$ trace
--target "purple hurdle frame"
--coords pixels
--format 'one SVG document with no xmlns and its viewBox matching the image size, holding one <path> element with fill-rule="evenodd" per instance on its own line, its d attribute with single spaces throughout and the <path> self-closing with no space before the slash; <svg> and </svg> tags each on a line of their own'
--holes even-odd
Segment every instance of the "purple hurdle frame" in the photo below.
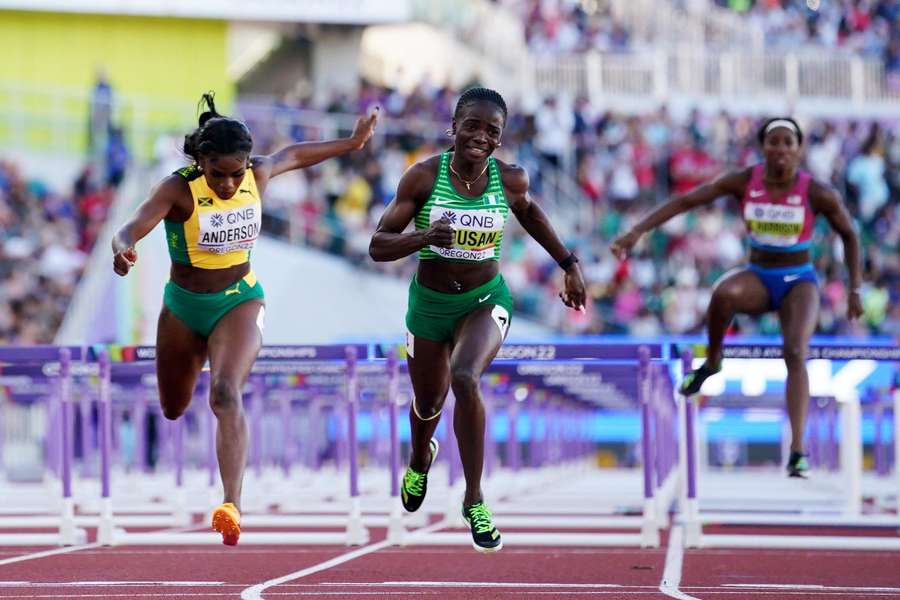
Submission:
<svg viewBox="0 0 900 600">
<path fill-rule="evenodd" d="M 349 472 L 350 510 L 346 530 L 346 544 L 351 545 L 362 545 L 368 542 L 369 533 L 362 521 L 358 479 L 358 468 L 357 415 L 359 400 L 359 385 L 357 369 L 357 350 L 355 346 L 347 346 L 346 351 L 346 384 L 347 422 Z"/>
</svg>

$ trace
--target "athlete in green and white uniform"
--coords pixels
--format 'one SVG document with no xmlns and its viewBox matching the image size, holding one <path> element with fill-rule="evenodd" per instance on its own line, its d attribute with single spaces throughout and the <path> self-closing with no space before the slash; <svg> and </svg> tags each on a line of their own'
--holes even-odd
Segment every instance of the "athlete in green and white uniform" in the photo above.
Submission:
<svg viewBox="0 0 900 600">
<path fill-rule="evenodd" d="M 401 178 L 395 199 L 388 206 L 371 241 L 370 253 L 375 261 L 393 261 L 419 252 L 419 268 L 411 283 L 407 316 L 407 361 L 415 396 L 409 412 L 412 433 L 410 462 L 401 486 L 402 503 L 408 511 L 418 510 L 425 496 L 428 470 L 438 449 L 433 436 L 448 389 L 452 386 L 456 402 L 454 426 L 467 483 L 462 514 L 471 527 L 475 549 L 496 552 L 503 544 L 484 501 L 481 488 L 484 449 L 485 415 L 479 388 L 480 377 L 496 355 L 508 331 L 513 301 L 499 270 L 503 230 L 511 211 L 525 230 L 565 269 L 565 291 L 559 295 L 566 306 L 583 311 L 585 299 L 584 283 L 575 256 L 562 244 L 542 210 L 528 197 L 529 178 L 523 167 L 505 164 L 491 156 L 500 143 L 507 116 L 505 101 L 497 92 L 478 87 L 464 92 L 457 104 L 449 133 L 454 139 L 453 150 L 413 165 Z M 415 220 L 415 231 L 403 233 L 409 223 Z"/>
</svg>

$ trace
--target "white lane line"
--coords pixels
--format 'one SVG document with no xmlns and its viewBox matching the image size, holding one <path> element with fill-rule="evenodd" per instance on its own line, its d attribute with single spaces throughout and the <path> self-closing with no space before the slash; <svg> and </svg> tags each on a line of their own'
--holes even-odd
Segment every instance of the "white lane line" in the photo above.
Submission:
<svg viewBox="0 0 900 600">
<path fill-rule="evenodd" d="M 67 582 L 17 582 L 13 581 L 9 582 L 0 581 L 0 587 L 115 587 L 119 586 L 128 587 L 148 587 L 165 586 L 188 587 L 221 586 L 226 582 L 212 581 L 89 581 Z"/>
<path fill-rule="evenodd" d="M 663 577 L 658 590 L 667 596 L 681 600 L 699 600 L 698 598 L 686 594 L 678 589 L 681 581 L 683 557 L 683 526 L 675 523 L 670 530 L 666 555 Z"/>
<path fill-rule="evenodd" d="M 846 586 L 830 586 L 814 584 L 767 584 L 761 583 L 757 584 L 744 583 L 740 584 L 722 584 L 722 587 L 731 588 L 740 588 L 759 589 L 766 588 L 770 589 L 799 590 L 854 592 L 885 592 L 900 593 L 900 587 L 868 587 Z"/>
<path fill-rule="evenodd" d="M 4 595 L 4 598 L 47 598 L 133 598 L 144 597 L 163 598 L 200 597 L 204 598 L 215 597 L 234 597 L 234 592 L 217 592 L 208 591 L 193 593 L 173 593 L 169 592 L 117 594 L 113 593 L 81 594 Z M 499 591 L 495 594 L 503 594 L 514 598 L 524 594 L 541 596 L 550 594 L 552 599 L 564 595 L 600 595 L 621 598 L 626 595 L 630 596 L 645 597 L 656 592 L 646 591 L 623 591 L 619 590 L 591 591 L 548 591 Z M 337 591 L 332 592 L 324 591 L 298 592 L 300 591 L 267 592 L 267 597 L 353 597 L 351 596 L 397 598 L 397 591 L 370 591 L 357 592 Z M 404 598 L 416 596 L 440 597 L 447 592 L 436 590 L 410 590 L 402 592 Z"/>
<path fill-rule="evenodd" d="M 60 548 L 22 555 L 0 560 L 0 566 L 58 555 L 65 554 L 87 549 L 97 548 L 101 545 L 94 543 Z"/>
<path fill-rule="evenodd" d="M 272 579 L 245 589 L 241 593 L 241 600 L 261 600 L 263 590 L 329 569 L 333 567 L 377 551 L 392 545 L 392 542 L 386 539 L 380 542 L 366 546 L 315 565 L 278 578 Z M 444 519 L 433 524 L 409 533 L 410 538 L 419 537 L 425 534 L 440 530 L 450 525 L 450 520 Z"/>
<path fill-rule="evenodd" d="M 450 581 L 441 582 L 437 581 L 386 581 L 381 583 L 365 582 L 344 583 L 336 582 L 323 582 L 318 585 L 327 586 L 377 586 L 404 587 L 408 586 L 419 587 L 472 587 L 523 588 L 608 588 L 641 587 L 651 588 L 651 586 L 625 586 L 618 584 L 586 584 L 515 582 L 470 582 L 460 581 L 456 582 Z"/>
</svg>

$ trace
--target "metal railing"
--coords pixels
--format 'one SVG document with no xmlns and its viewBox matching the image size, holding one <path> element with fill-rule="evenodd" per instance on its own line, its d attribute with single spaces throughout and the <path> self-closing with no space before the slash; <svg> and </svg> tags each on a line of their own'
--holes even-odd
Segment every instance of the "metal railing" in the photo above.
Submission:
<svg viewBox="0 0 900 600">
<path fill-rule="evenodd" d="M 599 104 L 608 96 L 651 98 L 661 101 L 674 94 L 725 99 L 738 97 L 763 96 L 792 104 L 802 99 L 829 99 L 847 101 L 849 106 L 859 109 L 900 99 L 900 89 L 889 89 L 883 63 L 851 55 L 843 56 L 793 53 L 787 54 L 746 54 L 742 52 L 707 53 L 682 46 L 648 53 L 622 54 L 597 52 L 563 57 L 533 57 L 529 68 L 533 73 L 533 89 L 541 95 L 566 93 L 571 97 L 584 96 Z"/>
<path fill-rule="evenodd" d="M 672 2 L 656 0 L 609 0 L 611 11 L 616 20 L 625 26 L 633 37 L 657 45 L 673 45 L 688 43 L 696 47 L 740 48 L 746 51 L 758 51 L 763 47 L 764 35 L 763 29 L 742 16 L 714 5 L 710 1 L 701 9 L 685 10 L 677 8 Z"/>
</svg>

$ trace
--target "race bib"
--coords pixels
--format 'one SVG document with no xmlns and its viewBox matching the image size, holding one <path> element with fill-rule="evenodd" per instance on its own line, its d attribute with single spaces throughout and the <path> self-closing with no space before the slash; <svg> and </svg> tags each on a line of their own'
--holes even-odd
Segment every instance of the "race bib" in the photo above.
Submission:
<svg viewBox="0 0 900 600">
<path fill-rule="evenodd" d="M 436 202 L 431 208 L 429 219 L 430 223 L 436 222 L 443 218 L 448 220 L 455 232 L 453 248 L 445 248 L 430 246 L 431 250 L 443 258 L 479 262 L 495 257 L 497 243 L 501 240 L 505 223 L 505 217 L 502 213 L 488 210 L 464 210 L 442 206 Z"/>
<path fill-rule="evenodd" d="M 227 210 L 214 210 L 202 211 L 198 214 L 199 230 L 198 243 L 198 250 L 217 254 L 223 254 L 252 249 L 260 231 L 261 225 L 261 211 L 258 206 L 251 205 Z"/>
<path fill-rule="evenodd" d="M 781 204 L 747 202 L 744 207 L 744 216 L 749 232 L 753 239 L 760 243 L 775 246 L 790 246 L 797 243 L 803 230 L 805 211 L 804 206 L 792 206 Z"/>
</svg>

